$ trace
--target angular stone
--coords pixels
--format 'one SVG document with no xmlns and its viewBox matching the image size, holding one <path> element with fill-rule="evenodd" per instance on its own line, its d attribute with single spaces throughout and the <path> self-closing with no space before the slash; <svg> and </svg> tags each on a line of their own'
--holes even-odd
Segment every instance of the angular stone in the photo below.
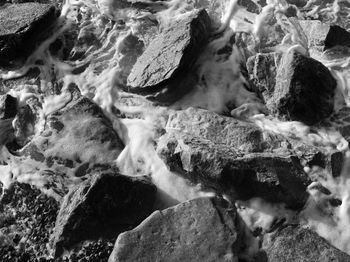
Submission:
<svg viewBox="0 0 350 262">
<path fill-rule="evenodd" d="M 266 146 L 262 130 L 254 124 L 246 122 L 230 117 L 225 117 L 209 111 L 199 109 L 189 108 L 186 110 L 180 111 L 176 111 L 170 114 L 169 117 L 166 128 L 169 131 L 179 131 L 193 136 L 212 141 L 213 143 L 226 145 L 240 152 L 262 152 Z"/>
<path fill-rule="evenodd" d="M 299 160 L 296 156 L 278 153 L 259 153 L 243 154 L 236 151 L 234 147 L 199 138 L 194 137 L 184 134 L 179 135 L 171 134 L 166 134 L 159 140 L 157 151 L 159 155 L 167 165 L 171 171 L 175 171 L 190 180 L 195 184 L 200 183 L 205 187 L 215 189 L 218 193 L 227 195 L 234 200 L 247 200 L 254 197 L 259 197 L 271 202 L 281 202 L 286 203 L 289 208 L 299 208 L 303 206 L 308 197 L 306 190 L 311 181 L 303 170 Z"/>
<path fill-rule="evenodd" d="M 0 24 L 2 25 L 0 29 L 0 65 L 7 66 L 15 63 L 15 60 L 25 60 L 32 52 L 38 43 L 45 38 L 49 27 L 57 19 L 58 13 L 54 5 L 46 4 L 42 4 L 30 2 L 31 3 L 15 4 L 9 4 L 5 5 L 0 8 Z"/>
<path fill-rule="evenodd" d="M 146 179 L 139 177 L 139 178 L 124 176 L 114 172 L 110 171 L 98 171 L 92 177 L 73 188 L 65 197 L 58 215 L 55 228 L 52 237 L 52 244 L 55 256 L 56 257 L 60 256 L 64 249 L 70 249 L 76 244 L 85 240 L 96 240 L 100 238 L 109 239 L 115 239 L 119 233 L 131 229 L 143 220 L 151 213 L 155 199 L 157 188 Z"/>
<path fill-rule="evenodd" d="M 285 120 L 294 120 L 303 122 L 309 125 L 315 124 L 327 117 L 333 112 L 334 100 L 334 94 L 337 83 L 327 68 L 321 63 L 311 58 L 306 57 L 294 51 L 284 54 L 277 73 L 276 85 L 273 96 L 267 102 L 267 106 L 271 113 Z"/>
<path fill-rule="evenodd" d="M 184 14 L 184 15 L 171 25 L 163 30 L 149 45 L 141 56 L 139 57 L 130 74 L 127 82 L 129 91 L 146 95 L 157 96 L 160 102 L 164 102 L 170 100 L 175 100 L 185 93 L 190 91 L 192 80 L 180 80 L 185 82 L 179 85 L 180 79 L 184 79 L 188 74 L 202 49 L 208 41 L 211 28 L 210 18 L 204 9 Z"/>
<path fill-rule="evenodd" d="M 264 249 L 267 255 L 268 261 L 280 261 L 291 262 L 298 261 L 302 262 L 317 261 L 332 261 L 343 262 L 350 261 L 350 256 L 334 247 L 324 239 L 308 229 L 305 229 L 299 226 L 291 226 L 291 225 L 282 228 L 273 233 L 265 235 L 262 248 Z"/>
<path fill-rule="evenodd" d="M 79 166 L 85 163 L 93 164 L 97 163 L 101 164 L 113 162 L 119 155 L 124 147 L 123 143 L 114 129 L 111 122 L 104 114 L 101 108 L 87 98 L 72 94 L 71 100 L 68 100 L 66 106 L 52 113 L 47 116 L 46 123 L 43 131 L 39 133 L 35 133 L 30 142 L 22 149 L 17 152 L 17 154 L 28 156 L 41 162 L 46 161 L 47 167 L 58 166 L 63 166 L 71 168 Z"/>
<path fill-rule="evenodd" d="M 235 224 L 235 220 L 236 214 L 235 210 L 227 208 L 226 203 L 219 203 L 215 199 L 205 198 L 198 198 L 161 211 L 156 211 L 144 221 L 136 229 L 120 234 L 116 242 L 114 249 L 108 262 L 127 261 L 223 261 L 236 261 L 239 244 L 239 233 Z"/>
<path fill-rule="evenodd" d="M 271 98 L 273 94 L 276 83 L 277 70 L 282 56 L 278 53 L 260 53 L 256 55 L 251 57 L 247 61 L 247 68 L 249 75 L 249 79 L 254 85 L 259 96 L 262 97 L 265 102 Z"/>
<path fill-rule="evenodd" d="M 17 113 L 17 100 L 16 98 L 11 96 L 12 95 L 1 95 L 0 98 L 0 118 L 1 120 L 6 119 L 10 119 L 15 117 Z"/>
</svg>

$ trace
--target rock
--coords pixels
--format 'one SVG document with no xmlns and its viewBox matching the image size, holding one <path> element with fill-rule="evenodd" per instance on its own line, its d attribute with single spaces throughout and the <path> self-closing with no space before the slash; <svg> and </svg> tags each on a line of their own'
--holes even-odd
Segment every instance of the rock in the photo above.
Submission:
<svg viewBox="0 0 350 262">
<path fill-rule="evenodd" d="M 260 8 L 259 5 L 257 5 L 254 1 L 250 0 L 238 0 L 238 4 L 246 8 L 246 10 L 252 13 L 254 13 L 259 14 L 261 10 L 261 6 Z"/>
<path fill-rule="evenodd" d="M 13 97 L 10 95 L 0 95 L 0 118 L 1 120 L 6 119 L 10 119 L 15 117 L 17 113 L 17 99 Z"/>
<path fill-rule="evenodd" d="M 302 262 L 317 261 L 336 261 L 341 262 L 350 261 L 350 256 L 334 247 L 324 239 L 308 229 L 305 229 L 299 226 L 291 226 L 291 225 L 282 228 L 273 233 L 264 236 L 263 246 L 262 246 L 266 253 L 269 261 L 281 261 L 290 262 L 298 261 Z"/>
<path fill-rule="evenodd" d="M 109 262 L 125 261 L 220 261 L 237 261 L 237 252 L 240 245 L 239 240 L 239 233 L 235 224 L 235 220 L 236 214 L 235 210 L 227 208 L 226 204 L 215 201 L 215 199 L 205 198 L 198 198 L 161 211 L 156 211 L 144 221 L 136 229 L 120 234 L 116 242 L 114 249 L 109 259 Z"/>
<path fill-rule="evenodd" d="M 42 4 L 30 2 L 31 3 L 15 4 L 11 4 L 5 5 L 0 8 L 0 23 L 2 26 L 0 30 L 0 66 L 7 66 L 15 64 L 16 60 L 25 60 L 33 51 L 39 42 L 46 38 L 49 29 L 56 19 L 58 15 L 58 13 L 54 5 L 46 4 Z"/>
<path fill-rule="evenodd" d="M 273 95 L 276 83 L 277 70 L 281 59 L 281 54 L 275 52 L 273 53 L 259 53 L 255 56 L 251 56 L 247 61 L 247 68 L 249 76 L 249 80 L 254 84 L 257 94 L 262 97 L 265 102 L 269 100 Z"/>
<path fill-rule="evenodd" d="M 106 171 L 100 170 L 89 179 L 76 186 L 65 196 L 58 215 L 55 228 L 52 237 L 52 244 L 55 257 L 59 257 L 62 253 L 64 249 L 68 250 L 80 242 L 87 240 L 96 240 L 100 238 L 109 239 L 115 239 L 119 233 L 130 229 L 137 225 L 151 213 L 155 199 L 157 188 L 145 179 L 140 177 L 132 177 L 124 176 L 109 170 Z"/>
<path fill-rule="evenodd" d="M 286 203 L 289 208 L 299 208 L 303 206 L 308 197 L 306 190 L 307 186 L 311 181 L 303 170 L 299 160 L 296 156 L 287 155 L 281 155 L 277 153 L 260 153 L 242 154 L 233 147 L 223 144 L 213 142 L 209 140 L 200 139 L 183 134 L 180 135 L 168 134 L 160 138 L 157 150 L 159 155 L 167 165 L 171 171 L 175 171 L 190 180 L 196 184 L 201 183 L 204 187 L 213 189 L 220 194 L 227 195 L 233 200 L 247 200 L 254 197 L 259 197 L 271 202 L 281 202 Z"/>
<path fill-rule="evenodd" d="M 85 97 L 72 93 L 71 98 L 67 100 L 66 106 L 58 110 L 53 112 L 47 116 L 43 132 L 35 133 L 28 144 L 15 154 L 27 156 L 40 162 L 44 162 L 48 168 L 57 169 L 62 171 L 61 167 L 73 169 L 77 168 L 87 163 L 91 166 L 94 164 L 104 164 L 113 162 L 119 155 L 124 147 L 123 143 L 114 129 L 111 122 L 104 114 L 100 107 Z"/>
<path fill-rule="evenodd" d="M 176 111 L 170 114 L 166 127 L 168 130 L 181 131 L 196 138 L 197 137 L 207 140 L 209 140 L 216 144 L 220 144 L 228 146 L 242 152 L 262 152 L 266 145 L 263 136 L 262 130 L 254 124 L 246 122 L 230 117 L 225 117 L 215 113 L 199 109 L 189 108 L 186 110 L 180 111 Z"/>
<path fill-rule="evenodd" d="M 179 84 L 179 79 L 184 79 L 188 74 L 199 55 L 200 52 L 208 41 L 211 27 L 210 19 L 204 8 L 185 14 L 171 25 L 163 30 L 149 45 L 144 52 L 138 59 L 132 70 L 127 80 L 128 90 L 137 93 L 150 96 L 157 96 L 157 100 L 161 102 L 174 101 L 185 93 L 189 92 L 192 86 L 186 83 L 193 80 L 183 80 L 186 84 Z"/>
<path fill-rule="evenodd" d="M 346 30 L 339 26 L 335 25 L 330 25 L 326 23 L 322 23 L 321 21 L 317 20 L 300 20 L 298 21 L 306 35 L 308 36 L 309 44 L 309 48 L 315 48 L 320 52 L 338 46 L 343 46 L 350 47 L 350 33 Z"/>
<path fill-rule="evenodd" d="M 333 47 L 338 45 L 343 46 L 350 47 L 350 32 L 349 32 L 341 27 L 336 25 L 332 26 L 331 26 L 329 31 L 325 40 L 325 50 Z"/>
<path fill-rule="evenodd" d="M 306 57 L 294 51 L 284 55 L 277 73 L 275 90 L 273 96 L 267 102 L 267 106 L 271 113 L 285 120 L 294 120 L 303 122 L 309 125 L 313 125 L 327 117 L 333 112 L 334 100 L 334 94 L 337 83 L 327 68 L 319 62 L 311 58 Z"/>
<path fill-rule="evenodd" d="M 56 217 L 59 209 L 59 203 L 54 199 L 44 194 L 38 189 L 26 184 L 15 182 L 9 188 L 4 190 L 3 195 L 0 201 L 0 230 L 2 237 L 0 248 L 0 256 L 2 261 L 33 261 L 49 256 L 46 244 L 55 224 Z"/>
</svg>

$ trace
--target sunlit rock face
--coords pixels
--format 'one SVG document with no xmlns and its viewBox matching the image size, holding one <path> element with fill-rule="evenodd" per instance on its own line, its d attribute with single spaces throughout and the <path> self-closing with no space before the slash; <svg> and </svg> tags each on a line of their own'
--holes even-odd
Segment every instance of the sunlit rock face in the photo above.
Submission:
<svg viewBox="0 0 350 262">
<path fill-rule="evenodd" d="M 0 10 L 0 22 L 2 25 L 0 32 L 0 61 L 1 65 L 9 65 L 13 64 L 15 60 L 20 60 L 26 58 L 29 54 L 33 52 L 39 41 L 41 41 L 47 37 L 47 30 L 50 24 L 52 25 L 56 19 L 58 14 L 56 10 L 55 6 L 49 4 L 27 3 L 15 5 L 4 5 Z"/>
<path fill-rule="evenodd" d="M 263 248 L 266 252 L 268 261 L 279 261 L 281 258 L 285 261 L 335 261 L 349 261 L 349 256 L 332 246 L 325 240 L 310 230 L 295 226 L 288 226 L 277 231 L 277 232 L 267 235 L 263 243 Z"/>
<path fill-rule="evenodd" d="M 235 219 L 236 213 L 234 209 L 227 208 L 226 203 L 214 199 L 206 198 L 200 198 L 198 199 L 189 201 L 163 211 L 156 211 L 144 221 L 136 229 L 124 233 L 119 236 L 113 251 L 108 261 L 110 262 L 123 261 L 144 261 L 163 260 L 172 261 L 185 260 L 198 261 L 202 260 L 211 261 L 215 260 L 220 261 L 234 261 L 237 257 L 237 253 L 241 245 L 239 233 Z M 216 239 L 215 243 L 208 242 L 207 239 Z"/>
<path fill-rule="evenodd" d="M 197 261 L 310 261 L 327 260 L 350 261 L 349 168 L 348 162 L 350 135 L 350 50 L 349 46 L 350 6 L 347 0 L 280 0 L 83 0 L 49 1 L 6 0 L 0 3 L 0 82 L 0 182 L 3 193 L 0 199 L 0 261 L 7 261 Z"/>
</svg>

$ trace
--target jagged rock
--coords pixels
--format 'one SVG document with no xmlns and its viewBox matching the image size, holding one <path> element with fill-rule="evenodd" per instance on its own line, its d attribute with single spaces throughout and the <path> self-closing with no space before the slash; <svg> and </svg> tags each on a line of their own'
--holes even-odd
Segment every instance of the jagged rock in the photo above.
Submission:
<svg viewBox="0 0 350 262">
<path fill-rule="evenodd" d="M 146 95 L 160 102 L 172 102 L 185 93 L 191 90 L 193 79 L 184 77 L 190 74 L 189 73 L 200 52 L 208 40 L 211 27 L 210 18 L 204 9 L 193 11 L 184 15 L 161 32 L 149 45 L 144 52 L 138 59 L 129 76 L 127 82 L 129 91 Z"/>
<path fill-rule="evenodd" d="M 110 239 L 114 239 L 123 231 L 129 230 L 138 224 L 151 213 L 155 199 L 156 191 L 156 187 L 147 180 L 138 176 L 139 178 L 124 176 L 114 172 L 101 170 L 96 172 L 92 177 L 73 188 L 65 197 L 58 215 L 55 228 L 52 237 L 52 244 L 55 256 L 56 257 L 60 256 L 64 249 L 70 249 L 76 244 L 85 240 L 96 240 L 100 238 Z"/>
<path fill-rule="evenodd" d="M 336 261 L 341 262 L 350 261 L 350 256 L 344 253 L 331 245 L 324 239 L 308 229 L 305 229 L 299 226 L 286 226 L 273 233 L 264 236 L 263 247 L 267 255 L 269 261 L 273 262 L 281 261 L 290 262 L 298 261 L 302 262 L 317 261 Z"/>
<path fill-rule="evenodd" d="M 321 21 L 317 20 L 300 20 L 298 21 L 306 35 L 308 36 L 309 43 L 308 44 L 310 48 L 314 48 L 318 51 L 321 52 L 328 49 L 332 48 L 336 46 L 345 46 L 350 47 L 350 33 L 346 30 L 336 25 L 330 25 L 326 23 L 322 23 Z"/>
<path fill-rule="evenodd" d="M 209 111 L 198 109 L 190 108 L 186 110 L 174 112 L 170 114 L 166 128 L 170 130 L 179 131 L 193 136 L 212 141 L 213 143 L 225 145 L 235 149 L 235 150 L 243 152 L 262 152 L 266 146 L 263 136 L 262 130 L 252 123 L 245 122 L 231 117 L 225 117 Z"/>
<path fill-rule="evenodd" d="M 127 261 L 215 261 L 237 261 L 237 252 L 240 246 L 239 233 L 235 223 L 236 212 L 232 209 L 227 208 L 227 205 L 210 198 L 198 198 L 161 211 L 156 211 L 136 228 L 132 230 L 119 235 L 112 253 L 108 262 Z"/>
<path fill-rule="evenodd" d="M 251 57 L 247 61 L 247 67 L 249 78 L 254 85 L 256 89 L 257 94 L 262 97 L 265 102 L 269 100 L 272 97 L 276 83 L 277 70 L 281 59 L 281 54 L 277 53 L 260 53 L 256 55 Z"/>
<path fill-rule="evenodd" d="M 91 166 L 94 164 L 103 164 L 112 162 L 117 158 L 124 147 L 123 143 L 114 129 L 111 122 L 104 114 L 100 107 L 85 97 L 81 97 L 80 94 L 73 93 L 71 99 L 67 101 L 66 106 L 52 113 L 47 116 L 45 126 L 43 131 L 35 134 L 27 145 L 16 153 L 20 155 L 28 156 L 37 161 L 45 163 L 47 167 L 53 169 L 61 167 L 67 167 L 72 169 L 87 164 Z"/>
<path fill-rule="evenodd" d="M 158 153 L 168 166 L 171 171 L 175 171 L 195 183 L 199 183 L 209 188 L 213 188 L 219 193 L 228 195 L 233 199 L 247 200 L 253 197 L 260 197 L 268 201 L 275 202 L 284 202 L 291 208 L 298 208 L 304 205 L 308 197 L 306 190 L 307 186 L 311 181 L 303 170 L 298 158 L 294 156 L 269 153 L 261 153 L 241 154 L 231 147 L 227 145 L 193 137 L 182 134 L 179 136 L 167 134 L 160 139 L 158 146 Z"/>
<path fill-rule="evenodd" d="M 27 184 L 15 182 L 9 189 L 5 189 L 2 197 L 0 201 L 0 230 L 2 238 L 0 246 L 0 253 L 1 261 L 7 262 L 14 261 L 35 261 L 36 258 L 45 261 L 44 257 L 48 256 L 47 244 L 49 236 L 54 228 L 56 218 L 59 208 L 59 203 L 54 199 L 44 194 L 39 190 Z"/>
<path fill-rule="evenodd" d="M 0 8 L 0 23 L 2 26 L 0 30 L 0 65 L 7 66 L 15 63 L 15 60 L 25 60 L 31 53 L 39 42 L 44 39 L 49 28 L 57 18 L 58 13 L 54 5 L 46 4 L 42 4 L 30 2 L 31 3 L 15 4 L 11 4 L 5 5 Z"/>
<path fill-rule="evenodd" d="M 271 113 L 285 120 L 292 120 L 301 121 L 309 125 L 315 124 L 327 117 L 333 112 L 334 100 L 334 94 L 337 83 L 327 68 L 319 62 L 311 58 L 306 57 L 294 51 L 284 54 L 277 73 L 275 90 L 273 96 L 267 102 L 267 106 Z"/>
<path fill-rule="evenodd" d="M 1 95 L 0 98 L 0 119 L 8 119 L 13 118 L 16 116 L 17 112 L 17 100 L 16 98 L 11 96 L 12 95 Z"/>
</svg>

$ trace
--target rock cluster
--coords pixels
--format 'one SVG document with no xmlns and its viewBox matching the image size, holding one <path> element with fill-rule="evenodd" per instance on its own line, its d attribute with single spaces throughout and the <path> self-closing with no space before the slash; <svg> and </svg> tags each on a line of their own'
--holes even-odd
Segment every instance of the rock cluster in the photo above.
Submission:
<svg viewBox="0 0 350 262">
<path fill-rule="evenodd" d="M 229 27 L 218 30 L 222 12 L 229 11 L 225 1 L 215 0 L 161 1 L 97 0 L 96 7 L 82 2 L 69 8 L 68 2 L 61 17 L 68 27 L 40 55 L 47 55 L 48 61 L 39 56 L 17 79 L 9 79 L 13 70 L 27 59 L 41 43 L 59 29 L 57 22 L 61 1 L 11 1 L 0 3 L 0 143 L 0 261 L 88 261 L 272 261 L 350 261 L 350 257 L 306 226 L 299 215 L 316 196 L 328 201 L 324 206 L 315 204 L 319 213 L 336 223 L 337 208 L 344 207 L 346 199 L 323 183 L 328 172 L 330 181 L 339 181 L 346 150 L 337 144 L 339 136 L 350 142 L 349 107 L 339 103 L 341 77 L 345 70 L 343 64 L 332 67 L 328 65 L 350 58 L 350 26 L 344 27 L 348 20 L 344 17 L 332 22 L 321 11 L 319 20 L 315 20 L 310 9 L 318 1 L 290 0 L 283 17 L 293 24 L 298 34 L 290 35 L 276 16 L 266 18 L 266 34 L 255 40 L 253 34 L 233 32 Z M 235 18 L 256 33 L 251 25 L 258 14 L 272 9 L 269 1 L 239 0 Z M 204 99 L 204 94 L 210 94 L 213 103 L 226 103 L 214 112 L 208 104 L 190 101 Z M 166 201 L 174 187 L 185 196 Z M 148 128 L 133 130 L 129 125 L 145 124 Z"/>
</svg>

